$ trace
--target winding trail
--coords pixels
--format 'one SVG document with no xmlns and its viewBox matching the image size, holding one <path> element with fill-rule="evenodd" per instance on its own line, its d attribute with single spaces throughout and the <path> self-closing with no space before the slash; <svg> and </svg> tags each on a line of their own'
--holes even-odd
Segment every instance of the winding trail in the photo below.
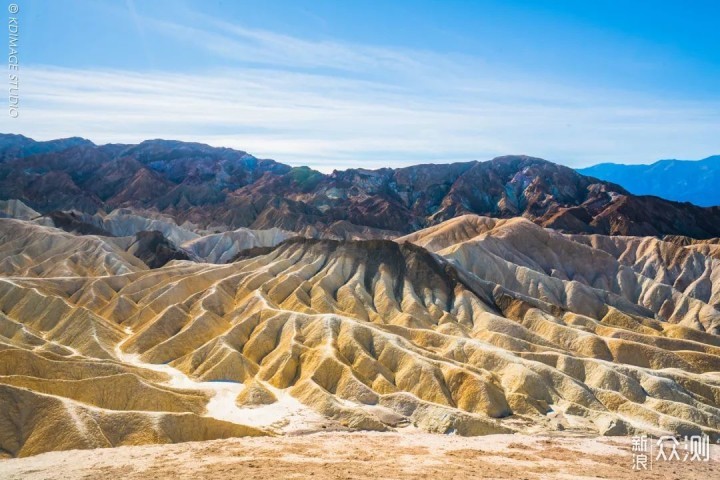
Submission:
<svg viewBox="0 0 720 480">
<path fill-rule="evenodd" d="M 123 363 L 166 374 L 170 377 L 168 381 L 157 383 L 168 387 L 206 392 L 211 396 L 206 408 L 205 416 L 232 423 L 268 429 L 280 433 L 312 429 L 318 424 L 326 422 L 325 418 L 301 403 L 285 391 L 264 382 L 260 382 L 275 395 L 278 400 L 273 404 L 254 407 L 241 407 L 236 404 L 236 398 L 246 387 L 241 383 L 221 381 L 196 381 L 181 371 L 167 364 L 153 364 L 142 361 L 140 354 L 123 352 L 122 345 L 132 337 L 132 330 L 125 328 L 129 335 L 115 346 L 115 355 Z"/>
</svg>

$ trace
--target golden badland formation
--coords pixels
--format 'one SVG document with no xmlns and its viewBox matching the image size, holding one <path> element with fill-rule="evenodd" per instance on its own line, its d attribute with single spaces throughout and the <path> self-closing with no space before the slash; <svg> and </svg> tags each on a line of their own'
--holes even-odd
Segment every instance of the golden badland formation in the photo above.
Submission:
<svg viewBox="0 0 720 480">
<path fill-rule="evenodd" d="M 247 234 L 221 235 L 210 240 L 182 238 L 205 261 L 177 260 L 151 270 L 119 238 L 74 234 L 23 219 L 0 219 L 0 455 L 26 456 L 48 451 L 277 434 L 315 428 L 424 431 L 465 435 L 572 430 L 604 435 L 705 433 L 720 439 L 720 244 L 672 238 L 561 234 L 521 218 L 501 220 L 468 214 L 393 240 L 322 240 L 287 236 L 283 232 L 249 233 L 259 240 L 246 244 Z"/>
</svg>

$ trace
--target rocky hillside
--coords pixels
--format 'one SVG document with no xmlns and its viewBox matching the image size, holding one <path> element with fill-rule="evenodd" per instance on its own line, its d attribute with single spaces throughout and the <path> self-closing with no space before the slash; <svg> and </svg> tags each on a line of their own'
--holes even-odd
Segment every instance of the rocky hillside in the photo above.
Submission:
<svg viewBox="0 0 720 480">
<path fill-rule="evenodd" d="M 97 145 L 75 139 L 41 143 L 16 135 L 0 136 L 0 200 L 17 199 L 41 213 L 72 209 L 91 214 L 125 207 L 146 217 L 161 214 L 173 218 L 178 225 L 188 223 L 203 229 L 221 231 L 240 228 L 265 229 L 276 228 L 292 232 L 331 233 L 336 238 L 390 238 L 399 232 L 408 233 L 467 213 L 502 218 L 522 216 L 539 224 L 565 232 L 622 235 L 683 235 L 697 238 L 720 237 L 720 207 L 704 208 L 648 197 L 635 197 L 618 185 L 584 176 L 569 168 L 528 156 L 506 156 L 487 161 L 374 170 L 352 169 L 325 174 L 303 167 L 294 168 L 269 160 L 260 160 L 244 152 L 192 143 L 152 140 L 136 145 Z"/>
<path fill-rule="evenodd" d="M 0 456 L 27 456 L 47 451 L 330 430 L 418 431 L 471 435 L 565 431 L 575 434 L 709 434 L 714 443 L 720 436 L 720 260 L 688 242 L 671 242 L 653 238 L 557 233 L 523 218 L 503 219 L 464 215 L 395 240 L 360 241 L 290 238 L 276 246 L 246 250 L 235 263 L 221 265 L 176 261 L 152 270 L 129 253 L 96 235 L 76 235 L 29 221 L 5 219 L 0 277 L 0 426 Z"/>
</svg>

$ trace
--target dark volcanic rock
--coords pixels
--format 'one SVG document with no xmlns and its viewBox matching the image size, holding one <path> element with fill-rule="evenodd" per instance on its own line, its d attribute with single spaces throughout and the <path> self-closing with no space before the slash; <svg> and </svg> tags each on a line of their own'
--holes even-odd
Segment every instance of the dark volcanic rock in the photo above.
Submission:
<svg viewBox="0 0 720 480">
<path fill-rule="evenodd" d="M 260 160 L 244 152 L 199 144 L 157 140 L 147 141 L 137 145 L 111 145 L 98 147 L 90 143 L 75 142 L 68 148 L 41 153 L 26 145 L 29 139 L 22 137 L 16 147 L 9 145 L 11 139 L 3 137 L 5 144 L 0 143 L 0 155 L 5 155 L 8 159 L 0 164 L 0 198 L 17 198 L 42 212 L 74 209 L 88 213 L 122 207 L 150 209 L 155 208 L 170 214 L 183 214 L 196 206 L 205 207 L 222 204 L 230 192 L 255 181 L 266 173 L 282 174 L 291 171 L 289 167 L 270 160 Z"/>
<path fill-rule="evenodd" d="M 0 199 L 18 199 L 39 212 L 73 209 L 89 213 L 117 208 L 154 210 L 174 217 L 178 224 L 188 221 L 203 228 L 278 228 L 299 232 L 331 232 L 333 238 L 355 238 L 357 232 L 373 232 L 372 237 L 383 238 L 394 232 L 407 233 L 467 213 L 506 218 L 522 215 L 544 226 L 566 232 L 635 235 L 685 235 L 697 238 L 720 237 L 720 207 L 704 208 L 648 196 L 635 197 L 620 186 L 583 175 L 569 168 L 529 156 L 506 156 L 483 162 L 419 165 L 397 169 L 351 169 L 326 175 L 305 167 L 294 168 L 269 160 L 260 160 L 245 152 L 193 143 L 151 139 L 138 145 L 107 145 L 99 147 L 77 140 L 61 141 L 50 150 L 25 137 L 3 136 L 0 140 L 0 153 L 6 160 L 0 163 Z M 347 235 L 337 231 L 347 225 Z"/>
<path fill-rule="evenodd" d="M 172 260 L 189 260 L 190 258 L 186 252 L 177 248 L 163 236 L 161 232 L 157 231 L 143 231 L 136 234 L 135 240 L 127 250 L 151 268 L 158 268 L 163 266 Z"/>
<path fill-rule="evenodd" d="M 111 233 L 90 223 L 85 222 L 82 217 L 73 212 L 54 211 L 46 215 L 45 216 L 51 220 L 54 226 L 71 233 L 75 233 L 81 235 L 88 235 L 113 236 Z"/>
</svg>

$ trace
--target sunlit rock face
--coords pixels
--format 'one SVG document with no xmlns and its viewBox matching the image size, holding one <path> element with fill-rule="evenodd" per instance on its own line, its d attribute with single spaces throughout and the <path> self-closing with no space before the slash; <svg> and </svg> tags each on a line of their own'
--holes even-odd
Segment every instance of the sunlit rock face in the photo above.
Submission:
<svg viewBox="0 0 720 480">
<path fill-rule="evenodd" d="M 141 230 L 158 230 L 177 246 L 193 239 L 195 234 L 218 233 L 241 228 L 256 230 L 279 229 L 312 236 L 338 239 L 387 238 L 416 231 L 468 213 L 500 218 L 525 217 L 540 225 L 568 233 L 648 236 L 681 235 L 697 238 L 720 237 L 720 207 L 704 208 L 648 196 L 634 196 L 620 186 L 542 159 L 523 155 L 502 156 L 491 160 L 370 170 L 356 168 L 324 174 L 305 167 L 292 167 L 270 160 L 257 159 L 246 152 L 194 143 L 152 139 L 136 145 L 96 145 L 78 138 L 39 143 L 22 136 L 0 134 L 0 201 L 17 200 L 41 214 L 74 210 L 88 215 L 86 221 L 116 236 L 131 236 Z"/>
<path fill-rule="evenodd" d="M 606 435 L 642 433 L 709 434 L 715 441 L 720 435 L 720 261 L 713 241 L 560 233 L 523 218 L 500 219 L 466 214 L 402 237 L 367 240 L 302 238 L 285 231 L 199 233 L 181 244 L 189 256 L 152 269 L 123 242 L 131 238 L 76 234 L 30 220 L 0 219 L 0 450 L 6 456 L 24 456 L 55 450 L 277 434 L 326 428 L 423 431 L 464 435 L 565 430 Z"/>
</svg>

